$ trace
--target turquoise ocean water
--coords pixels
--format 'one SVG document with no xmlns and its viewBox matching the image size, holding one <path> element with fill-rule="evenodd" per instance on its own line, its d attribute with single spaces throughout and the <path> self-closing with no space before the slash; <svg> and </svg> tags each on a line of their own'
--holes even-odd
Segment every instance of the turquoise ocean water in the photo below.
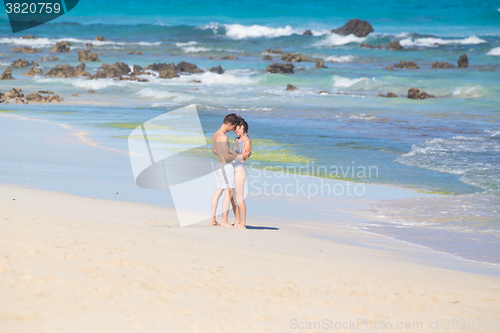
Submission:
<svg viewBox="0 0 500 333">
<path fill-rule="evenodd" d="M 126 137 L 131 129 L 118 123 L 138 123 L 170 110 L 195 103 L 209 132 L 214 130 L 225 113 L 235 112 L 247 118 L 256 145 L 252 162 L 271 167 L 312 165 L 332 167 L 377 166 L 377 176 L 344 175 L 367 183 L 380 183 L 447 194 L 436 201 L 388 202 L 373 208 L 372 214 L 379 222 L 367 224 L 366 230 L 432 247 L 432 243 L 444 238 L 489 243 L 494 247 L 500 243 L 500 83 L 500 3 L 493 1 L 408 1 L 404 3 L 393 1 L 300 2 L 296 1 L 177 1 L 173 2 L 81 1 L 71 12 L 55 21 L 16 35 L 11 33 L 5 14 L 0 15 L 0 70 L 7 68 L 12 60 L 22 58 L 38 62 L 44 73 L 57 64 L 79 65 L 76 52 L 55 54 L 61 61 L 40 63 L 41 56 L 51 56 L 50 49 L 57 41 L 70 40 L 73 49 L 83 49 L 85 43 L 94 43 L 93 51 L 102 52 L 101 62 L 87 63 L 87 70 L 92 73 L 104 63 L 124 62 L 145 67 L 152 63 L 189 61 L 205 71 L 220 64 L 227 71 L 222 75 L 211 73 L 184 75 L 171 81 L 146 75 L 146 83 L 76 78 L 23 77 L 26 69 L 13 68 L 14 81 L 0 81 L 1 93 L 18 86 L 24 91 L 51 90 L 64 97 L 67 103 L 59 105 L 0 105 L 0 109 L 65 123 L 89 131 L 93 138 L 112 147 L 126 150 Z M 268 47 L 324 60 L 327 68 L 315 70 L 313 62 L 295 63 L 295 75 L 264 74 L 271 61 L 261 60 Z M 376 31 L 365 38 L 329 34 L 330 30 L 341 26 L 353 18 L 367 19 Z M 401 98 L 377 98 L 379 93 L 393 92 L 403 97 L 411 87 L 417 87 L 437 98 L 418 101 Z M 405 48 L 399 51 L 360 48 L 360 43 L 383 44 L 398 40 Z M 413 60 L 420 66 L 419 70 L 384 70 L 402 60 Z M 11 48 L 30 45 L 41 50 L 37 55 L 12 53 Z M 463 52 L 469 56 L 468 69 L 456 69 L 456 61 Z M 433 61 L 446 61 L 455 65 L 453 69 L 431 69 Z M 35 34 L 38 39 L 18 39 L 19 34 Z M 499 262 L 498 252 L 481 261 Z M 284 91 L 288 82 L 299 88 L 294 91 Z M 221 60 L 224 55 L 237 56 L 239 60 Z M 93 41 L 96 35 L 105 36 L 106 42 Z M 130 55 L 131 50 L 142 51 L 145 55 Z M 312 30 L 313 36 L 302 35 L 306 29 Z M 280 62 L 281 55 L 273 55 L 275 62 Z M 480 245 L 473 250 L 480 253 Z"/>
</svg>

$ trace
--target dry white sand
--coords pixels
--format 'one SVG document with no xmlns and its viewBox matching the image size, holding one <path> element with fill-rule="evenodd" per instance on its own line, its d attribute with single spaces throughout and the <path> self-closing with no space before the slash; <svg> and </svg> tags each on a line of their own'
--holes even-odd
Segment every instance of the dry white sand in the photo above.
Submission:
<svg viewBox="0 0 500 333">
<path fill-rule="evenodd" d="M 423 265 L 395 251 L 360 247 L 307 237 L 280 225 L 279 230 L 231 230 L 203 225 L 180 228 L 171 210 L 132 203 L 102 200 L 0 184 L 0 332 L 323 332 L 335 329 L 292 329 L 315 323 L 345 326 L 338 331 L 379 332 L 376 328 L 382 321 L 393 328 L 391 331 L 420 332 L 454 331 L 446 328 L 446 320 L 475 320 L 474 329 L 457 331 L 492 332 L 496 330 L 478 328 L 479 319 L 500 319 L 500 277 L 460 272 Z M 414 328 L 394 330 L 398 322 Z M 429 330 L 429 320 L 438 324 L 439 329 Z M 372 329 L 360 324 L 364 319 L 372 323 Z M 250 223 L 272 227 L 269 223 Z"/>
</svg>

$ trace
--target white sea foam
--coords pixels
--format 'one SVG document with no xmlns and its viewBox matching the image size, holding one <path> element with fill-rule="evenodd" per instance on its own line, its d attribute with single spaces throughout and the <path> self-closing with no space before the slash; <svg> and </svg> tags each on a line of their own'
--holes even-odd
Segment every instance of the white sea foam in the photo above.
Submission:
<svg viewBox="0 0 500 333">
<path fill-rule="evenodd" d="M 100 41 L 89 39 L 64 38 L 56 39 L 42 38 L 32 39 L 10 38 L 0 38 L 0 44 L 7 44 L 27 46 L 36 47 L 50 47 L 54 46 L 57 42 L 66 41 L 80 46 L 80 44 L 91 43 L 97 46 L 124 46 L 129 45 L 152 46 L 156 46 L 161 45 L 161 42 L 146 42 L 142 41 L 138 42 L 129 42 L 131 43 L 108 41 Z"/>
<path fill-rule="evenodd" d="M 488 52 L 487 55 L 496 56 L 500 56 L 500 47 L 497 47 L 493 49 Z"/>
<path fill-rule="evenodd" d="M 366 38 L 362 37 L 357 37 L 353 35 L 343 36 L 332 33 L 328 35 L 322 40 L 317 42 L 312 45 L 314 47 L 325 47 L 338 46 L 345 45 L 351 43 L 359 43 L 363 42 Z"/>
<path fill-rule="evenodd" d="M 485 88 L 481 86 L 465 86 L 461 87 L 455 87 L 453 90 L 452 94 L 454 97 L 463 98 L 476 98 L 484 96 L 486 92 L 485 93 Z"/>
<path fill-rule="evenodd" d="M 347 55 L 339 56 L 332 55 L 330 56 L 324 57 L 325 62 L 326 61 L 330 61 L 341 63 L 349 62 L 353 61 L 355 57 L 351 55 Z"/>
<path fill-rule="evenodd" d="M 419 47 L 433 47 L 438 46 L 434 44 L 460 44 L 467 45 L 471 44 L 473 45 L 487 42 L 485 40 L 481 39 L 476 36 L 471 36 L 463 39 L 445 39 L 433 37 L 419 38 L 414 39 L 412 38 L 407 38 L 400 41 L 400 44 L 404 47 L 418 46 Z"/>
<path fill-rule="evenodd" d="M 186 46 L 188 47 L 183 47 L 182 49 L 185 53 L 189 53 L 204 52 L 211 50 L 211 48 L 204 47 L 190 46 Z"/>
<path fill-rule="evenodd" d="M 263 37 L 268 38 L 272 38 L 284 36 L 289 36 L 295 33 L 300 33 L 293 29 L 290 25 L 283 28 L 279 27 L 277 28 L 258 25 L 246 26 L 239 24 L 227 24 L 223 26 L 225 26 L 226 32 L 226 36 L 233 39 L 256 38 Z"/>
<path fill-rule="evenodd" d="M 188 42 L 178 42 L 174 44 L 178 47 L 181 47 L 190 46 L 198 44 L 199 43 L 195 41 L 192 41 Z"/>
<path fill-rule="evenodd" d="M 183 75 L 175 79 L 176 80 L 187 83 L 193 80 L 199 80 L 203 84 L 229 85 L 250 85 L 254 84 L 258 82 L 259 78 L 255 77 L 235 75 L 232 73 L 237 73 L 237 71 L 227 71 L 223 74 L 219 74 L 208 72 L 198 74 L 188 75 Z"/>
<path fill-rule="evenodd" d="M 106 88 L 112 86 L 124 86 L 128 83 L 133 83 L 136 81 L 116 81 L 111 79 L 88 80 L 85 78 L 66 78 L 48 77 L 36 76 L 34 80 L 35 82 L 44 83 L 58 83 L 69 84 L 75 87 L 97 90 Z"/>
</svg>

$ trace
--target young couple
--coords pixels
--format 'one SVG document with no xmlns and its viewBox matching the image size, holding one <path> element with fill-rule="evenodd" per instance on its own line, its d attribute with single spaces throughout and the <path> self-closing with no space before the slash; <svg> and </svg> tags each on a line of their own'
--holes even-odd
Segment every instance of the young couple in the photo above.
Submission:
<svg viewBox="0 0 500 333">
<path fill-rule="evenodd" d="M 244 166 L 245 161 L 251 154 L 252 143 L 248 135 L 248 124 L 244 119 L 233 113 L 225 116 L 223 123 L 219 129 L 213 134 L 213 146 L 212 150 L 217 157 L 215 171 L 217 186 L 211 202 L 211 211 L 212 217 L 210 225 L 227 227 L 232 228 L 246 228 L 246 205 L 244 199 L 244 185 L 247 177 L 246 170 Z M 221 224 L 216 221 L 216 212 L 219 199 L 222 194 L 224 190 L 224 197 L 222 206 L 223 212 Z M 227 133 L 233 130 L 238 136 L 231 149 L 226 132 Z M 229 208 L 230 202 L 235 216 L 236 223 L 233 225 L 228 222 Z"/>
</svg>

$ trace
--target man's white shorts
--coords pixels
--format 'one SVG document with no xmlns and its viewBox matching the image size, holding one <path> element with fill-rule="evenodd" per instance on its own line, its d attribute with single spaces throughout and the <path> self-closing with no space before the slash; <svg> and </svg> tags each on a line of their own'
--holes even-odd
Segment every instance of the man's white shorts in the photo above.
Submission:
<svg viewBox="0 0 500 333">
<path fill-rule="evenodd" d="M 234 170 L 233 166 L 230 162 L 229 164 L 217 164 L 216 167 L 215 174 L 216 178 L 217 188 L 225 189 L 228 188 L 235 188 L 234 174 Z"/>
</svg>

